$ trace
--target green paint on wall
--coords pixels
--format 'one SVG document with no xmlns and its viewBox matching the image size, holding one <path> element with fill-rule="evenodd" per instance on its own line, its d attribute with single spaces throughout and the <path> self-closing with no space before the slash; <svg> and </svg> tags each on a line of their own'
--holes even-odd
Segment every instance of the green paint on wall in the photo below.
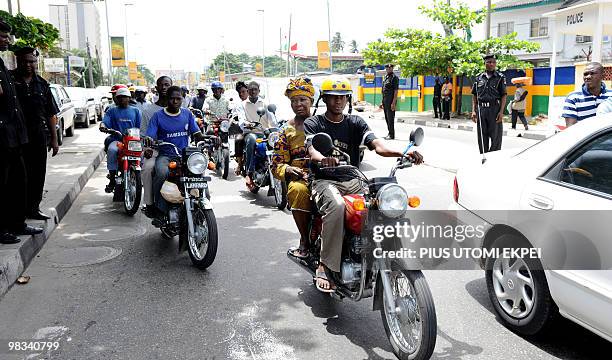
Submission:
<svg viewBox="0 0 612 360">
<path fill-rule="evenodd" d="M 424 98 L 424 110 L 427 111 L 433 111 L 433 95 L 425 95 Z"/>
<path fill-rule="evenodd" d="M 532 116 L 536 116 L 540 114 L 548 114 L 548 109 L 549 97 L 544 95 L 535 95 L 533 96 L 532 97 Z"/>
</svg>

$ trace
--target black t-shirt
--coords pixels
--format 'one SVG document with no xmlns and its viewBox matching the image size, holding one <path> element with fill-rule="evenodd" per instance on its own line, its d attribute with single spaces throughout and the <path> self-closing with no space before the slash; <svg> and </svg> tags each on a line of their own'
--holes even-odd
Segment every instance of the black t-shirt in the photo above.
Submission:
<svg viewBox="0 0 612 360">
<path fill-rule="evenodd" d="M 343 121 L 339 123 L 330 122 L 324 115 L 316 115 L 305 120 L 304 127 L 307 139 L 318 133 L 326 133 L 331 136 L 335 146 L 349 155 L 351 159 L 351 165 L 355 166 L 359 166 L 359 149 L 362 144 L 371 149 L 371 142 L 377 138 L 369 126 L 361 117 L 354 115 L 344 115 Z"/>
<path fill-rule="evenodd" d="M 391 74 L 387 74 L 384 79 L 383 84 L 383 97 L 388 98 L 392 99 L 395 93 L 399 88 L 399 78 L 393 73 Z"/>
<path fill-rule="evenodd" d="M 12 75 L 5 66 L 3 61 L 0 57 L 0 85 L 4 93 L 0 98 L 0 148 L 15 148 L 28 143 L 27 131 L 20 104 L 17 95 Z"/>
<path fill-rule="evenodd" d="M 505 76 L 496 70 L 491 77 L 487 77 L 486 72 L 479 75 L 473 85 L 471 94 L 476 96 L 479 102 L 499 102 L 503 96 L 507 94 Z"/>
<path fill-rule="evenodd" d="M 13 72 L 17 94 L 26 120 L 26 124 L 30 138 L 37 134 L 41 134 L 46 125 L 48 119 L 60 112 L 60 111 L 52 95 L 47 81 L 38 75 L 34 76 L 29 84 L 24 81 L 17 72 Z"/>
</svg>

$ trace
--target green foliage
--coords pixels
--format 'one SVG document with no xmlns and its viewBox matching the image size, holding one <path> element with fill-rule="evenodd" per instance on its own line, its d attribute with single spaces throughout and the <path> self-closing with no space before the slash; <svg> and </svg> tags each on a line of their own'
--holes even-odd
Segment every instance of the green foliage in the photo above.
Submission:
<svg viewBox="0 0 612 360">
<path fill-rule="evenodd" d="M 237 54 L 229 53 L 225 53 L 225 60 L 223 53 L 219 53 L 215 58 L 209 68 L 209 76 L 217 76 L 219 71 L 224 70 L 224 63 L 225 63 L 227 74 L 232 74 L 244 72 L 244 64 L 249 65 L 254 69 L 256 64 L 261 62 L 261 56 L 251 56 L 245 53 Z M 265 57 L 265 76 L 275 77 L 284 76 L 286 73 L 286 60 L 276 55 Z"/>
<path fill-rule="evenodd" d="M 44 22 L 39 19 L 32 17 L 27 17 L 20 13 L 13 16 L 5 11 L 0 11 L 0 19 L 8 23 L 12 28 L 12 34 L 16 37 L 16 41 L 11 47 L 12 50 L 22 47 L 29 46 L 45 51 L 53 47 L 60 38 L 58 30 L 53 25 Z"/>
<path fill-rule="evenodd" d="M 342 39 L 341 33 L 337 31 L 331 41 L 331 51 L 334 52 L 340 52 L 344 50 L 344 47 L 345 43 Z"/>
<path fill-rule="evenodd" d="M 441 22 L 447 30 L 445 36 L 426 30 L 406 29 L 408 30 L 390 29 L 385 32 L 385 39 L 369 43 L 367 49 L 363 52 L 366 65 L 375 65 L 393 62 L 400 65 L 403 76 L 427 75 L 445 75 L 456 74 L 468 76 L 474 76 L 485 70 L 482 55 L 488 52 L 498 55 L 498 69 L 503 70 L 510 68 L 523 69 L 530 67 L 530 64 L 519 60 L 512 52 L 518 50 L 530 53 L 538 50 L 538 44 L 516 39 L 516 33 L 481 41 L 473 42 L 469 41 L 468 36 L 461 37 L 453 34 L 453 30 L 461 30 L 468 34 L 471 27 L 483 21 L 486 11 L 476 12 L 469 9 L 467 5 L 460 3 L 454 7 L 447 5 L 445 1 L 436 0 L 431 8 L 420 7 L 420 11 L 435 21 Z"/>
<path fill-rule="evenodd" d="M 356 40 L 352 40 L 349 45 L 350 52 L 353 53 L 357 53 L 359 52 L 358 47 Z"/>
</svg>

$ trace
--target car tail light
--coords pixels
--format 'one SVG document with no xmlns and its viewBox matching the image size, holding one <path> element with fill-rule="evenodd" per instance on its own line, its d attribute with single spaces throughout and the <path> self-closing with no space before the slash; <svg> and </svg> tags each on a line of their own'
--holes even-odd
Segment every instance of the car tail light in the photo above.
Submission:
<svg viewBox="0 0 612 360">
<path fill-rule="evenodd" d="M 459 194 L 459 189 L 458 184 L 457 177 L 454 178 L 453 191 L 453 195 L 455 202 L 457 202 L 458 204 Z"/>
</svg>

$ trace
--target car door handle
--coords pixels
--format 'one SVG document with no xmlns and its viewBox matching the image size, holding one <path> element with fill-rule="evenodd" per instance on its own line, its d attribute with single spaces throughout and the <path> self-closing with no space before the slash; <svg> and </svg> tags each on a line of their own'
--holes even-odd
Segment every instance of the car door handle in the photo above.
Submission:
<svg viewBox="0 0 612 360">
<path fill-rule="evenodd" d="M 554 202 L 550 199 L 539 195 L 533 194 L 528 198 L 528 201 L 529 205 L 535 208 L 543 210 L 552 210 L 554 206 Z"/>
</svg>

